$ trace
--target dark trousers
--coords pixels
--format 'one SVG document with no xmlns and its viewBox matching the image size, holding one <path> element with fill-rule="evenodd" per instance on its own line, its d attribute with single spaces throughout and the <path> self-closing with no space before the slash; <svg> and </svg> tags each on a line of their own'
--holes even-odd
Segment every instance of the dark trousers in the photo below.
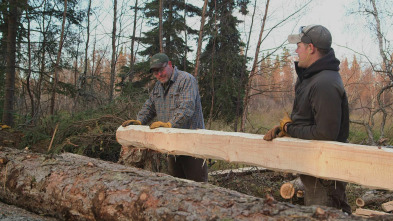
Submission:
<svg viewBox="0 0 393 221">
<path fill-rule="evenodd" d="M 345 192 L 347 183 L 339 181 L 331 180 L 326 180 L 317 178 L 312 176 L 304 175 L 300 175 L 301 180 L 305 188 L 305 195 L 304 202 L 306 206 L 315 205 L 319 205 L 333 207 L 341 209 L 351 215 L 351 208 L 347 201 L 347 197 Z"/>
<path fill-rule="evenodd" d="M 208 178 L 207 169 L 207 163 L 203 159 L 180 155 L 181 156 L 168 156 L 168 168 L 169 174 L 175 177 L 187 179 L 192 180 L 198 182 L 207 182 Z"/>
</svg>

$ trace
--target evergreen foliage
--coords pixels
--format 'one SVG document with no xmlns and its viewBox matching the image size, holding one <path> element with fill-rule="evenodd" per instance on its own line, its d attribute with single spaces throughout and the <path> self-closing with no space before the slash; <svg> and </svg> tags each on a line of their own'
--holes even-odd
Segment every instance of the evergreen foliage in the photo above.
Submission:
<svg viewBox="0 0 393 221">
<path fill-rule="evenodd" d="M 205 118 L 224 119 L 229 122 L 235 119 L 238 93 L 240 95 L 240 102 L 244 99 L 245 83 L 241 81 L 241 72 L 247 73 L 246 68 L 244 65 L 246 57 L 243 55 L 241 50 L 244 45 L 241 41 L 239 32 L 236 26 L 241 22 L 233 14 L 236 8 L 236 2 L 233 0 L 218 0 L 216 1 L 209 1 L 208 6 L 207 15 L 209 20 L 205 27 L 205 36 L 208 42 L 204 51 L 201 55 L 201 64 L 199 78 L 199 83 L 202 99 L 202 105 L 204 109 L 204 114 Z M 244 11 L 245 0 L 242 6 L 240 9 Z M 213 104 L 212 113 L 211 112 L 212 102 Z M 242 106 L 241 102 L 239 105 Z"/>
<path fill-rule="evenodd" d="M 198 32 L 185 24 L 184 11 L 186 11 L 186 17 L 193 17 L 201 14 L 201 9 L 191 4 L 187 3 L 183 0 L 167 0 L 163 2 L 163 45 L 164 51 L 168 56 L 172 63 L 182 69 L 186 66 L 187 67 L 184 71 L 192 72 L 192 64 L 185 57 L 187 53 L 192 51 L 190 47 L 186 43 L 184 37 L 184 33 L 186 30 L 189 35 L 194 35 Z M 140 54 L 144 56 L 151 56 L 159 52 L 159 0 L 154 0 L 147 3 L 145 9 L 145 16 L 149 19 L 147 24 L 153 27 L 150 31 L 143 33 L 144 37 L 140 38 L 141 43 L 147 45 L 145 50 L 141 51 Z"/>
</svg>

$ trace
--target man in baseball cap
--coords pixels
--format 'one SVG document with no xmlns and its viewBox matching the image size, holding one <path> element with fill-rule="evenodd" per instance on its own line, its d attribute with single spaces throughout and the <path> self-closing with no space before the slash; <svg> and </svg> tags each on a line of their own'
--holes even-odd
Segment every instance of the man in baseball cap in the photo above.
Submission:
<svg viewBox="0 0 393 221">
<path fill-rule="evenodd" d="M 295 62 L 295 69 L 298 76 L 295 88 L 295 99 L 290 117 L 285 117 L 280 121 L 280 125 L 274 127 L 265 134 L 264 139 L 270 141 L 276 137 L 289 136 L 302 139 L 315 140 L 326 140 L 342 142 L 346 142 L 349 134 L 349 112 L 347 96 L 339 71 L 339 66 L 340 62 L 335 56 L 334 51 L 331 47 L 332 43 L 332 37 L 328 29 L 320 25 L 311 25 L 301 27 L 298 34 L 288 35 L 288 43 L 297 44 L 298 61 Z M 345 194 L 346 183 L 341 181 L 321 179 L 313 176 L 305 175 L 299 175 L 305 187 L 305 205 L 321 205 L 339 208 L 350 215 L 351 209 L 347 202 L 346 192 Z"/>
<path fill-rule="evenodd" d="M 150 58 L 150 71 L 157 80 L 152 90 L 150 95 L 137 115 L 137 120 L 127 120 L 121 125 L 124 127 L 131 125 L 146 125 L 150 124 L 150 129 L 154 129 L 162 127 L 169 128 L 196 129 L 203 129 L 205 128 L 198 86 L 197 81 L 194 76 L 184 71 L 178 70 L 176 66 L 173 66 L 167 55 L 163 53 L 157 53 Z M 170 175 L 199 182 L 207 182 L 208 175 L 207 172 L 207 166 L 203 159 L 193 157 L 184 155 L 176 156 L 168 155 L 168 171 Z M 153 119 L 157 121 L 152 122 Z"/>
</svg>

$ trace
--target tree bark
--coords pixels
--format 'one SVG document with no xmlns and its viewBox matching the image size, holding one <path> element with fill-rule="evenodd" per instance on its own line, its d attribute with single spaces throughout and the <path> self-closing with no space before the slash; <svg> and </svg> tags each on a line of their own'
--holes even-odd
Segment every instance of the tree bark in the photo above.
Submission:
<svg viewBox="0 0 393 221">
<path fill-rule="evenodd" d="M 134 49 L 136 34 L 137 15 L 138 9 L 138 0 L 135 1 L 134 15 L 133 32 L 131 39 L 131 52 L 130 57 L 131 55 L 130 61 L 130 65 L 129 74 L 128 79 L 129 77 L 129 82 L 132 82 L 133 78 L 133 71 L 135 59 L 134 54 Z"/>
<path fill-rule="evenodd" d="M 8 24 L 7 47 L 6 69 L 5 90 L 5 99 L 3 108 L 2 123 L 8 125 L 13 126 L 14 121 L 13 120 L 14 92 L 15 93 L 16 57 L 16 38 L 18 25 L 18 0 L 9 1 Z"/>
<path fill-rule="evenodd" d="M 160 53 L 163 53 L 164 52 L 163 47 L 163 1 L 165 0 L 159 0 L 159 41 Z"/>
<path fill-rule="evenodd" d="M 331 220 L 350 220 L 356 218 L 348 216 L 336 209 L 325 207 L 307 207 L 277 202 L 271 197 L 264 199 L 249 196 L 233 191 L 220 188 L 204 183 L 198 183 L 175 178 L 164 174 L 156 174 L 146 171 L 117 164 L 68 153 L 50 156 L 7 148 L 2 148 L 0 152 L 0 158 L 7 158 L 8 162 L 0 165 L 0 200 L 29 210 L 37 213 L 50 215 L 65 220 L 217 220 L 221 219 L 248 220 L 315 220 L 315 216 Z"/>
</svg>

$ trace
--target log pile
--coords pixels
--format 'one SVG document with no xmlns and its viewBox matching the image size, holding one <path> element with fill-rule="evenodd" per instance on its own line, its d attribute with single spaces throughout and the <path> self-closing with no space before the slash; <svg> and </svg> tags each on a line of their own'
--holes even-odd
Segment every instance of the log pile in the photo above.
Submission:
<svg viewBox="0 0 393 221">
<path fill-rule="evenodd" d="M 284 183 L 281 187 L 280 190 L 280 194 L 282 198 L 287 199 L 291 199 L 296 193 L 296 197 L 298 198 L 302 198 L 304 197 L 305 189 L 303 184 L 299 176 L 298 178 L 289 182 Z"/>
<path fill-rule="evenodd" d="M 342 220 L 360 220 L 352 216 L 348 216 L 335 209 L 324 207 L 306 207 L 276 202 L 271 196 L 264 199 L 249 196 L 233 191 L 217 187 L 204 183 L 198 183 L 175 178 L 161 173 L 153 173 L 139 169 L 68 153 L 50 156 L 7 148 L 0 147 L 0 158 L 4 159 L 0 165 L 0 200 L 27 209 L 36 213 L 49 215 L 64 220 L 216 220 L 220 219 L 249 220 L 313 220 L 317 219 Z"/>
</svg>

